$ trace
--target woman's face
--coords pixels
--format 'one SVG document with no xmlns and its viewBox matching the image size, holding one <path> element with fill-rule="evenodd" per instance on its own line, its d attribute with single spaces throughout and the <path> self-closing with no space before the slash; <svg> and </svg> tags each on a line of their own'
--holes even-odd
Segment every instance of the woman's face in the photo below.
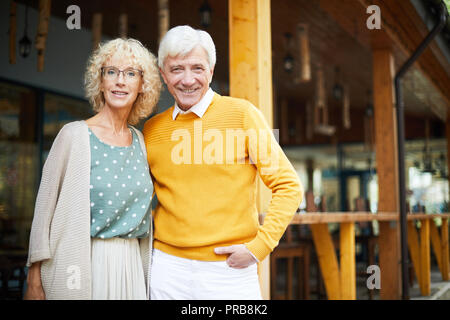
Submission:
<svg viewBox="0 0 450 320">
<path fill-rule="evenodd" d="M 105 101 L 105 106 L 112 108 L 120 108 L 131 109 L 137 98 L 138 94 L 142 92 L 142 82 L 143 82 L 140 68 L 136 65 L 133 64 L 131 59 L 117 53 L 107 60 L 103 66 L 101 90 L 103 93 Z"/>
</svg>

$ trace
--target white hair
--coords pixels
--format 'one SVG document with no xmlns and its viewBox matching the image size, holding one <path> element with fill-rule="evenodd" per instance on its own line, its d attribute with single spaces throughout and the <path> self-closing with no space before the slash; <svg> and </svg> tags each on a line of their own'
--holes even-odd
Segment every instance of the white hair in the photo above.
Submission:
<svg viewBox="0 0 450 320">
<path fill-rule="evenodd" d="M 195 47 L 200 46 L 207 52 L 209 63 L 211 71 L 214 67 L 216 62 L 216 51 L 214 43 L 210 35 L 206 31 L 195 29 L 187 25 L 178 26 L 171 29 L 167 32 L 161 41 L 158 53 L 158 65 L 163 70 L 165 58 L 168 56 L 174 57 L 179 55 L 184 56 L 190 53 Z"/>
</svg>

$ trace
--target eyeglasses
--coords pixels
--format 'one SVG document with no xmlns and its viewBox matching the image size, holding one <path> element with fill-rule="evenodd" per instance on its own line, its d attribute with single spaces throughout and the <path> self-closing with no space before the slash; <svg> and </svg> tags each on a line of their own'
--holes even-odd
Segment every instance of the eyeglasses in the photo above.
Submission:
<svg viewBox="0 0 450 320">
<path fill-rule="evenodd" d="M 109 67 L 103 67 L 101 68 L 102 74 L 105 78 L 106 79 L 111 80 L 115 80 L 119 77 L 120 73 L 123 73 L 124 79 L 129 82 L 136 81 L 139 79 L 139 75 L 141 76 L 143 75 L 143 71 L 131 68 L 128 68 L 124 70 L 119 70 L 118 68 L 111 66 L 107 66 Z"/>
</svg>

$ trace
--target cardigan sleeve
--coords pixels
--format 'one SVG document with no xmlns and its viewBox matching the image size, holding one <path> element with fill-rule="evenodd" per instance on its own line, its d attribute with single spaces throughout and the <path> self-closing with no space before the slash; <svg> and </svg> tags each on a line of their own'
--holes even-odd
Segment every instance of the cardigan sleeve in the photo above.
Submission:
<svg viewBox="0 0 450 320">
<path fill-rule="evenodd" d="M 51 258 L 50 241 L 50 226 L 56 208 L 61 187 L 63 183 L 68 161 L 70 156 L 72 143 L 72 134 L 69 127 L 66 125 L 60 131 L 54 141 L 44 165 L 40 184 L 36 200 L 33 220 L 31 228 L 28 257 L 26 266 L 30 267 L 33 263 Z"/>
<path fill-rule="evenodd" d="M 256 107 L 249 103 L 246 110 L 245 123 L 245 127 L 249 137 L 247 146 L 251 162 L 255 165 L 260 177 L 264 183 L 272 192 L 272 197 L 264 219 L 264 224 L 260 226 L 254 239 L 244 245 L 261 261 L 277 246 L 279 241 L 293 217 L 300 204 L 303 197 L 303 187 L 295 170 L 276 140 L 262 113 Z"/>
</svg>

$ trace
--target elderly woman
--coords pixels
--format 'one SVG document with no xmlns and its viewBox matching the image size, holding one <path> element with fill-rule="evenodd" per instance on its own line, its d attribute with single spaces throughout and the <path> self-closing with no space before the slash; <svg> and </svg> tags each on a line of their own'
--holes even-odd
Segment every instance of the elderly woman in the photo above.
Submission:
<svg viewBox="0 0 450 320">
<path fill-rule="evenodd" d="M 89 119 L 70 123 L 64 126 L 56 137 L 44 166 L 33 219 L 27 265 L 29 269 L 25 299 L 148 299 L 148 272 L 150 264 L 152 238 L 151 199 L 153 189 L 146 158 L 146 151 L 142 134 L 132 126 L 150 114 L 159 98 L 161 83 L 155 58 L 139 41 L 132 39 L 115 39 L 99 47 L 90 58 L 85 76 L 85 89 L 96 115 Z"/>
</svg>

